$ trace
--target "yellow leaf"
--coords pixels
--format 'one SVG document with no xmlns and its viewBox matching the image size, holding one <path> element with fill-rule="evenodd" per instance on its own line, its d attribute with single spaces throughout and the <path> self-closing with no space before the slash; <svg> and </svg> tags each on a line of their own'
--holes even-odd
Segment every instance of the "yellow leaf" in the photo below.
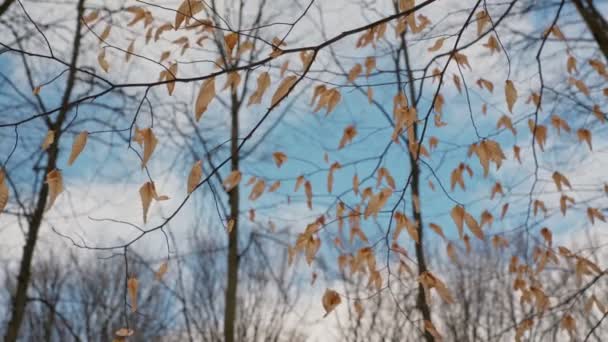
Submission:
<svg viewBox="0 0 608 342">
<path fill-rule="evenodd" d="M 271 106 L 273 107 L 279 103 L 283 98 L 287 96 L 291 88 L 293 87 L 297 80 L 297 76 L 293 75 L 289 76 L 282 80 L 272 98 L 271 102 Z"/>
<path fill-rule="evenodd" d="M 280 168 L 287 160 L 288 159 L 286 154 L 282 152 L 274 152 L 273 154 L 273 158 L 278 168 Z"/>
<path fill-rule="evenodd" d="M 156 280 L 160 281 L 166 273 L 168 270 L 168 262 L 166 261 L 162 263 L 159 268 L 156 272 L 155 275 Z"/>
<path fill-rule="evenodd" d="M 224 180 L 223 183 L 224 189 L 225 187 L 226 192 L 229 192 L 240 183 L 242 176 L 241 172 L 237 170 L 233 170 Z"/>
<path fill-rule="evenodd" d="M 49 210 L 51 208 L 59 194 L 63 191 L 63 184 L 62 175 L 60 171 L 55 169 L 48 173 L 46 179 L 46 183 L 48 186 L 49 192 L 48 190 L 49 195 L 47 205 L 45 210 Z"/>
<path fill-rule="evenodd" d="M 508 79 L 505 83 L 505 95 L 508 108 L 511 113 L 514 105 L 517 100 L 518 96 L 518 93 L 512 81 Z"/>
<path fill-rule="evenodd" d="M 341 298 L 339 294 L 335 291 L 327 288 L 322 298 L 322 304 L 325 311 L 325 313 L 324 317 L 325 317 L 335 309 L 341 302 Z"/>
<path fill-rule="evenodd" d="M 87 142 L 88 136 L 88 132 L 86 131 L 82 131 L 84 132 L 79 133 L 74 140 L 69 158 L 68 163 L 70 167 L 78 157 L 80 154 L 84 149 Z"/>
<path fill-rule="evenodd" d="M 127 284 L 128 292 L 130 298 L 131 304 L 131 311 L 136 313 L 137 309 L 137 304 L 138 286 L 138 282 L 137 278 L 131 276 L 128 280 Z"/>
<path fill-rule="evenodd" d="M 53 130 L 49 130 L 46 135 L 41 146 L 42 150 L 47 150 L 53 143 L 55 139 L 55 133 Z"/>
<path fill-rule="evenodd" d="M 216 94 L 215 89 L 215 78 L 209 78 L 203 82 L 198 94 L 195 106 L 195 117 L 196 121 L 199 121 L 203 114 L 207 109 L 211 102 L 214 98 Z"/>
<path fill-rule="evenodd" d="M 203 172 L 202 167 L 202 162 L 203 161 L 199 160 L 192 167 L 188 177 L 187 184 L 187 188 L 188 194 L 192 193 L 200 181 L 202 177 Z"/>
</svg>

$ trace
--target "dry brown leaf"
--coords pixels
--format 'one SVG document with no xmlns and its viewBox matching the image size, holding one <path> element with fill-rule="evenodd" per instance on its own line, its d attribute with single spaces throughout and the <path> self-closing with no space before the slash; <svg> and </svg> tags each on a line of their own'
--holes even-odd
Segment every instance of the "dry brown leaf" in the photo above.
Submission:
<svg viewBox="0 0 608 342">
<path fill-rule="evenodd" d="M 110 66 L 108 62 L 105 57 L 105 49 L 102 49 L 98 56 L 97 61 L 98 59 L 98 63 L 103 70 L 107 73 L 109 70 Z"/>
<path fill-rule="evenodd" d="M 202 85 L 198 94 L 195 106 L 195 117 L 196 121 L 199 121 L 201 117 L 208 107 L 214 98 L 216 94 L 215 87 L 215 78 L 210 78 L 205 80 Z"/>
<path fill-rule="evenodd" d="M 240 183 L 242 176 L 241 172 L 237 170 L 233 170 L 224 180 L 223 183 L 224 189 L 225 187 L 226 192 L 229 192 Z"/>
<path fill-rule="evenodd" d="M 4 172 L 1 168 L 0 171 L 0 215 L 5 208 L 8 202 L 9 198 L 9 190 L 7 186 L 5 181 L 5 177 L 6 177 Z"/>
<path fill-rule="evenodd" d="M 442 37 L 442 38 L 437 39 L 434 43 L 432 47 L 428 48 L 429 53 L 430 52 L 434 52 L 440 50 L 443 45 L 444 42 L 446 38 Z"/>
<path fill-rule="evenodd" d="M 357 134 L 357 131 L 355 125 L 348 125 L 344 130 L 343 136 L 342 137 L 339 143 L 339 145 L 338 149 L 342 149 L 346 144 L 351 143 L 354 138 Z"/>
<path fill-rule="evenodd" d="M 264 94 L 270 85 L 271 81 L 270 77 L 268 72 L 264 72 L 258 76 L 257 83 L 257 87 L 253 94 L 250 97 L 247 105 L 257 104 L 261 103 L 261 100 Z"/>
<path fill-rule="evenodd" d="M 226 229 L 228 233 L 231 233 L 235 225 L 235 220 L 232 218 L 230 218 L 227 223 Z"/>
<path fill-rule="evenodd" d="M 122 328 L 115 332 L 116 336 L 120 337 L 118 338 L 123 338 L 132 336 L 134 333 L 134 329 Z"/>
<path fill-rule="evenodd" d="M 192 17 L 203 9 L 204 5 L 203 1 L 197 0 L 184 0 L 177 9 L 175 18 L 174 27 L 175 30 L 179 29 L 179 28 L 184 21 L 188 21 Z"/>
<path fill-rule="evenodd" d="M 168 262 L 166 261 L 160 265 L 158 270 L 155 273 L 155 279 L 158 281 L 162 280 L 162 279 L 168 270 Z"/>
<path fill-rule="evenodd" d="M 274 161 L 278 168 L 280 168 L 287 160 L 288 159 L 286 154 L 282 152 L 278 152 L 274 152 L 273 155 L 272 154 Z"/>
<path fill-rule="evenodd" d="M 45 183 L 48 185 L 48 201 L 45 210 L 49 210 L 51 208 L 59 194 L 63 191 L 63 182 L 62 175 L 60 171 L 56 169 L 54 169 L 47 174 Z"/>
<path fill-rule="evenodd" d="M 308 208 L 311 209 L 312 209 L 312 187 L 311 183 L 307 180 L 304 184 L 306 199 Z"/>
<path fill-rule="evenodd" d="M 82 19 L 85 22 L 83 23 L 89 24 L 93 22 L 98 19 L 99 15 L 99 9 L 95 9 L 87 15 L 83 16 Z"/>
<path fill-rule="evenodd" d="M 136 128 L 135 133 L 134 139 L 141 147 L 143 144 L 143 154 L 141 164 L 142 169 L 145 168 L 148 162 L 156 147 L 158 141 L 156 137 L 151 128 L 147 128 L 140 130 Z"/>
<path fill-rule="evenodd" d="M 45 137 L 42 144 L 41 145 L 42 150 L 46 150 L 52 145 L 55 140 L 55 133 L 53 130 L 49 130 L 45 136 Z"/>
<path fill-rule="evenodd" d="M 365 64 L 366 72 L 366 77 L 369 77 L 371 73 L 376 67 L 376 61 L 375 57 L 371 56 L 370 56 L 366 58 L 364 64 Z"/>
<path fill-rule="evenodd" d="M 486 25 L 491 24 L 491 21 L 489 16 L 485 10 L 482 10 L 476 13 L 477 33 L 478 36 L 481 36 Z"/>
<path fill-rule="evenodd" d="M 348 82 L 353 83 L 360 74 L 361 74 L 362 70 L 362 65 L 358 63 L 356 65 L 352 67 L 348 74 Z"/>
<path fill-rule="evenodd" d="M 258 199 L 263 193 L 265 189 L 266 184 L 265 181 L 260 179 L 256 183 L 253 187 L 249 196 L 249 200 L 254 201 Z"/>
<path fill-rule="evenodd" d="M 341 302 L 341 298 L 339 294 L 335 291 L 327 288 L 322 298 L 322 304 L 325 311 L 325 313 L 324 317 L 325 317 L 335 309 Z"/>
<path fill-rule="evenodd" d="M 88 133 L 87 131 L 83 131 L 76 136 L 73 143 L 68 162 L 68 165 L 71 166 L 78 157 L 80 154 L 84 149 L 86 145 L 88 137 Z"/>
<path fill-rule="evenodd" d="M 136 313 L 137 309 L 138 286 L 139 286 L 137 278 L 131 276 L 128 280 L 127 284 L 128 292 L 130 298 L 131 304 L 131 311 Z"/>
<path fill-rule="evenodd" d="M 505 83 L 505 93 L 506 101 L 508 106 L 509 112 L 513 113 L 512 112 L 513 107 L 516 102 L 518 97 L 518 93 L 512 81 L 508 79 Z"/>
<path fill-rule="evenodd" d="M 148 181 L 141 186 L 139 190 L 140 198 L 142 203 L 143 213 L 143 222 L 146 223 L 147 221 L 147 216 L 150 205 L 153 200 L 161 201 L 169 199 L 167 196 L 163 195 L 164 196 L 159 196 L 156 191 L 155 186 L 153 182 Z"/>
<path fill-rule="evenodd" d="M 572 55 L 568 55 L 567 64 L 567 72 L 571 74 L 576 72 L 577 70 L 576 63 L 576 59 Z"/>
<path fill-rule="evenodd" d="M 582 141 L 586 142 L 590 150 L 592 151 L 592 135 L 590 130 L 581 128 L 577 132 L 577 136 L 579 140 L 579 141 L 583 142 Z"/>
<path fill-rule="evenodd" d="M 277 105 L 283 98 L 287 96 L 290 90 L 295 84 L 297 80 L 297 76 L 293 75 L 287 77 L 282 80 L 272 98 L 271 103 L 271 107 L 273 107 Z"/>
<path fill-rule="evenodd" d="M 451 214 L 450 214 L 452 218 L 458 229 L 459 236 L 462 240 L 463 234 L 463 226 L 465 213 L 465 209 L 461 206 L 457 205 L 452 208 Z"/>
<path fill-rule="evenodd" d="M 188 177 L 187 184 L 187 190 L 188 194 L 192 193 L 198 184 L 201 180 L 203 174 L 202 165 L 202 160 L 198 160 L 192 167 Z"/>
</svg>

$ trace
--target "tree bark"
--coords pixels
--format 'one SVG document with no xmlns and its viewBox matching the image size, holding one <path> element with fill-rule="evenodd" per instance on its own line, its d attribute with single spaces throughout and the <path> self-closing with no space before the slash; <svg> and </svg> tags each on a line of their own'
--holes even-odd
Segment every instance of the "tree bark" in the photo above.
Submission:
<svg viewBox="0 0 608 342">
<path fill-rule="evenodd" d="M 224 340 L 227 342 L 234 342 L 235 335 L 237 296 L 238 270 L 239 266 L 238 243 L 239 217 L 239 211 L 240 207 L 239 200 L 239 184 L 229 192 L 230 218 L 233 220 L 234 224 L 229 234 L 228 244 L 227 267 L 227 284 L 225 296 L 224 329 Z M 237 97 L 233 94 L 232 98 L 231 115 L 231 171 L 239 170 L 239 119 L 238 115 L 239 111 L 239 106 Z"/>
<path fill-rule="evenodd" d="M 10 6 L 14 1 L 15 0 L 5 0 L 0 6 L 0 16 L 1 16 L 8 10 Z"/>
<path fill-rule="evenodd" d="M 577 9 L 597 43 L 605 58 L 608 62 L 608 22 L 606 21 L 595 7 L 592 0 L 572 0 Z"/>
<path fill-rule="evenodd" d="M 31 270 L 35 248 L 40 228 L 44 215 L 45 208 L 47 204 L 48 188 L 47 184 L 42 183 L 33 213 L 28 221 L 28 230 L 19 269 L 15 294 L 12 301 L 11 315 L 4 338 L 4 342 L 13 342 L 17 341 L 25 312 L 27 301 L 27 293 L 31 276 Z M 56 168 L 58 153 L 59 155 L 59 148 L 58 144 L 61 136 L 61 127 L 65 120 L 69 107 L 69 100 L 74 87 L 75 82 L 76 66 L 79 53 L 81 36 L 80 32 L 81 28 L 81 23 L 80 18 L 84 10 L 84 0 L 80 0 L 77 9 L 78 16 L 73 44 L 73 48 L 69 72 L 65 90 L 62 99 L 62 106 L 55 122 L 50 124 L 49 128 L 55 131 L 55 140 L 48 150 L 48 155 L 47 164 L 44 171 L 43 180 L 52 171 Z"/>
<path fill-rule="evenodd" d="M 423 224 L 420 206 L 412 205 L 412 215 L 417 227 L 418 241 L 415 245 L 416 260 L 418 265 L 418 276 L 428 271 L 426 263 L 424 249 L 424 233 Z M 417 156 L 413 154 L 409 147 L 408 152 L 411 168 L 411 194 L 412 204 L 417 202 L 422 203 L 420 195 L 420 170 Z M 404 57 L 409 89 L 410 105 L 415 109 L 417 109 L 415 86 L 413 74 L 411 68 L 405 33 L 401 35 L 401 47 Z M 419 282 L 416 305 L 425 321 L 432 322 L 430 308 L 426 300 L 425 288 Z M 412 140 L 417 142 L 417 121 L 412 124 L 412 136 L 408 136 L 408 144 Z M 434 342 L 435 338 L 426 328 L 424 331 L 424 339 L 428 342 Z"/>
</svg>

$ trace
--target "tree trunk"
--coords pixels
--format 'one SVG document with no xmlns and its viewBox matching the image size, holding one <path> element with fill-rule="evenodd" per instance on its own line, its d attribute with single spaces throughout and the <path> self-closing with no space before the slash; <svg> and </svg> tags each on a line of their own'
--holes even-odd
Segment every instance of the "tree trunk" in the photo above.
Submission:
<svg viewBox="0 0 608 342">
<path fill-rule="evenodd" d="M 607 61 L 608 61 L 608 23 L 594 6 L 592 0 L 572 0 L 578 11 L 585 22 L 589 30 L 592 34 Z"/>
<path fill-rule="evenodd" d="M 420 275 L 427 271 L 424 249 L 424 232 L 421 211 L 421 204 L 417 207 L 412 205 L 412 212 L 413 218 L 417 226 L 418 241 L 415 245 L 416 260 L 418 265 L 418 274 Z M 417 202 L 422 203 L 420 195 L 420 170 L 417 156 L 413 154 L 409 147 L 408 152 L 411 168 L 411 194 L 412 204 Z M 415 82 L 411 68 L 405 33 L 401 37 L 401 46 L 404 56 L 409 88 L 410 105 L 416 109 L 417 107 L 416 99 Z M 426 300 L 425 288 L 419 282 L 416 304 L 421 313 L 424 320 L 432 322 L 430 308 Z M 415 121 L 412 126 L 412 136 L 408 136 L 408 143 L 412 140 L 417 142 L 417 129 L 418 125 Z M 434 342 L 435 340 L 432 334 L 425 329 L 424 332 L 424 337 L 427 342 Z"/>
<path fill-rule="evenodd" d="M 227 262 L 227 284 L 225 296 L 224 331 L 224 341 L 229 342 L 234 342 L 235 335 L 237 296 L 237 289 L 239 262 L 238 245 L 239 211 L 240 207 L 239 202 L 239 184 L 229 192 L 230 218 L 235 222 L 229 234 Z M 231 114 L 232 118 L 231 129 L 231 171 L 239 170 L 239 120 L 238 115 L 239 111 L 238 100 L 234 94 L 232 98 Z"/>
<path fill-rule="evenodd" d="M 25 312 L 27 301 L 27 295 L 31 274 L 31 270 L 35 248 L 47 201 L 48 191 L 48 184 L 42 183 L 34 211 L 29 221 L 27 234 L 17 278 L 16 292 L 12 300 L 12 304 L 11 315 L 4 338 L 4 342 L 14 342 L 18 339 L 20 327 L 22 323 Z M 56 168 L 57 159 L 59 152 L 59 148 L 58 144 L 61 136 L 61 127 L 65 120 L 69 107 L 69 100 L 75 83 L 76 65 L 79 53 L 81 34 L 80 35 L 81 23 L 79 19 L 84 11 L 84 0 L 80 0 L 77 9 L 78 16 L 69 73 L 65 89 L 62 100 L 62 107 L 55 122 L 50 124 L 49 128 L 55 131 L 55 140 L 48 150 L 48 158 L 46 167 L 43 176 L 43 180 L 52 171 Z"/>
<path fill-rule="evenodd" d="M 0 16 L 1 16 L 8 10 L 10 6 L 14 1 L 15 0 L 6 0 L 1 4 L 0 5 Z"/>
</svg>

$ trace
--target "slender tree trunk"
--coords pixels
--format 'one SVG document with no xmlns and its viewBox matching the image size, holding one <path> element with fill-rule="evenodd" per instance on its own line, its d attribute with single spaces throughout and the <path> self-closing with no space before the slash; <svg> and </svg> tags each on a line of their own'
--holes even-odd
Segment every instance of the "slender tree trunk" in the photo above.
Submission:
<svg viewBox="0 0 608 342">
<path fill-rule="evenodd" d="M 239 184 L 229 192 L 230 218 L 235 222 L 229 234 L 227 262 L 227 284 L 225 298 L 224 329 L 224 341 L 229 342 L 234 342 L 236 320 L 237 292 L 238 272 L 239 266 L 238 243 L 239 213 L 240 206 L 239 203 Z M 239 120 L 238 116 L 239 110 L 238 100 L 233 93 L 232 99 L 231 122 L 231 171 L 239 170 Z"/>
<path fill-rule="evenodd" d="M 1 16 L 8 10 L 10 6 L 14 1 L 15 0 L 6 0 L 1 4 L 0 5 L 0 16 Z"/>
<path fill-rule="evenodd" d="M 603 18 L 599 11 L 593 6 L 593 0 L 572 0 L 582 18 L 585 22 L 589 30 L 592 34 L 607 61 L 608 61 L 608 23 L 605 18 Z"/>
<path fill-rule="evenodd" d="M 39 231 L 43 218 L 45 208 L 47 204 L 48 188 L 47 184 L 43 183 L 39 192 L 34 211 L 29 221 L 27 234 L 17 278 L 16 292 L 12 300 L 12 306 L 10 318 L 4 338 L 4 342 L 14 342 L 18 339 L 20 327 L 22 323 L 25 312 L 27 301 L 27 295 L 31 274 L 31 270 L 35 248 Z M 80 18 L 84 10 L 84 0 L 80 0 L 77 9 L 78 16 L 73 44 L 73 48 L 69 72 L 65 90 L 62 99 L 62 107 L 55 122 L 49 124 L 49 128 L 55 131 L 55 140 L 48 150 L 48 158 L 43 177 L 44 180 L 48 174 L 56 168 L 57 159 L 59 152 L 59 148 L 58 144 L 62 133 L 61 128 L 65 120 L 69 107 L 69 101 L 75 82 L 76 66 L 79 53 L 81 36 L 80 32 L 81 28 L 81 23 Z"/>
<path fill-rule="evenodd" d="M 424 232 L 421 211 L 421 205 L 412 205 L 412 212 L 413 218 L 417 225 L 417 232 L 419 242 L 415 244 L 415 249 L 416 259 L 418 266 L 418 274 L 420 275 L 427 271 L 424 249 Z M 408 152 L 411 168 L 411 194 L 412 204 L 417 203 L 422 203 L 420 192 L 420 170 L 417 156 L 408 147 Z M 410 100 L 410 106 L 417 110 L 415 85 L 413 74 L 411 68 L 406 38 L 405 33 L 401 35 L 401 46 L 404 56 Z M 425 321 L 432 321 L 430 308 L 426 300 L 425 288 L 419 282 L 416 305 Z M 412 126 L 411 136 L 408 135 L 408 143 L 417 141 L 417 124 L 415 121 Z M 424 329 L 424 337 L 427 342 L 434 342 L 435 340 L 432 334 L 428 331 Z"/>
</svg>

